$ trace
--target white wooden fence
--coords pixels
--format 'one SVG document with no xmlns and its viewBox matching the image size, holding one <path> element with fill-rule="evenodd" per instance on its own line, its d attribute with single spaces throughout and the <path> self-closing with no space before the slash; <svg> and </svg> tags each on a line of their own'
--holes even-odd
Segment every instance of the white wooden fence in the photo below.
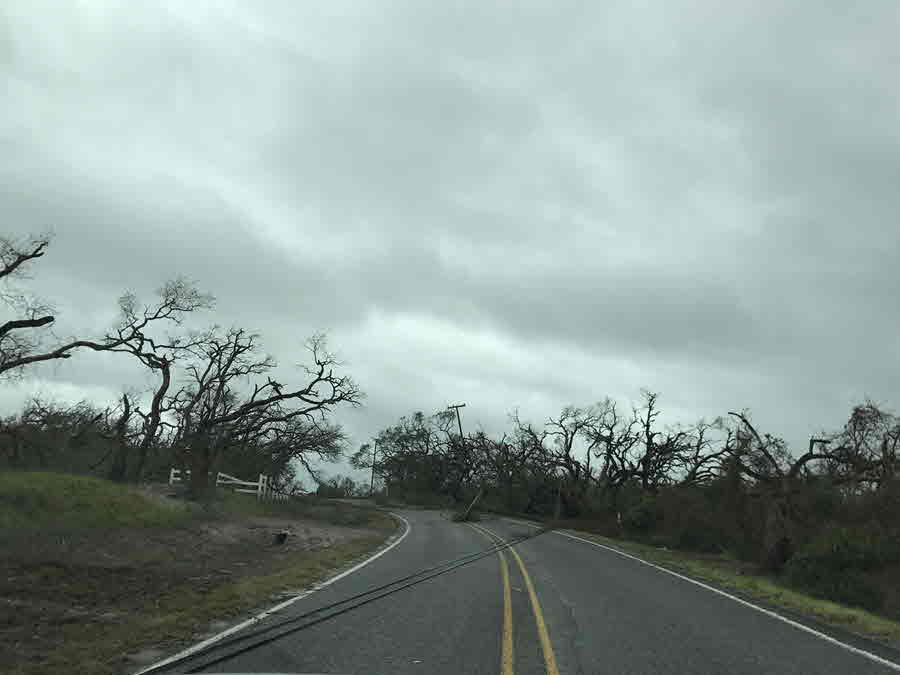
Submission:
<svg viewBox="0 0 900 675">
<path fill-rule="evenodd" d="M 275 490 L 271 487 L 269 477 L 261 473 L 257 481 L 246 481 L 219 471 L 216 478 L 216 486 L 231 489 L 236 492 L 255 494 L 259 500 L 278 501 L 287 501 L 290 497 L 287 493 Z M 190 470 L 170 468 L 169 485 L 179 482 L 185 482 L 190 476 Z"/>
</svg>

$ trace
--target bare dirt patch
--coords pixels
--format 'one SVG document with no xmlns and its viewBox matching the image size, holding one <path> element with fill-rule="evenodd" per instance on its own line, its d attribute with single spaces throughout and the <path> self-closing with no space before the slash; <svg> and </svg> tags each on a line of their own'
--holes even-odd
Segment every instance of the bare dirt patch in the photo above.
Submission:
<svg viewBox="0 0 900 675">
<path fill-rule="evenodd" d="M 188 519 L 177 526 L 55 532 L 3 532 L 0 543 L 0 662 L 13 673 L 51 673 L 62 663 L 79 664 L 78 672 L 120 672 L 128 669 L 127 653 L 139 650 L 158 652 L 154 643 L 174 643 L 203 628 L 213 618 L 223 619 L 267 601 L 283 583 L 301 583 L 355 555 L 374 547 L 389 534 L 382 528 L 348 527 L 304 519 L 261 516 L 257 517 L 221 517 L 211 520 Z M 282 544 L 275 543 L 277 533 L 288 532 Z M 105 643 L 90 651 L 91 640 L 99 639 Z"/>
</svg>

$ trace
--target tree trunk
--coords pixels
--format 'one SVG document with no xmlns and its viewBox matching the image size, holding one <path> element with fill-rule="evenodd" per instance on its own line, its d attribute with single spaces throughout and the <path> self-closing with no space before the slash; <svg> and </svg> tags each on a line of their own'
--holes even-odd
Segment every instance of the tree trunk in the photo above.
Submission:
<svg viewBox="0 0 900 675">
<path fill-rule="evenodd" d="M 161 422 L 163 400 L 171 382 L 171 371 L 169 361 L 164 359 L 159 367 L 161 374 L 161 382 L 151 402 L 150 412 L 145 422 L 144 434 L 140 444 L 136 463 L 131 478 L 134 483 L 138 483 L 142 480 L 149 452 L 156 440 Z"/>
<path fill-rule="evenodd" d="M 779 485 L 778 490 L 767 502 L 763 541 L 763 564 L 769 569 L 777 571 L 781 569 L 793 554 L 795 541 L 795 525 L 792 506 L 787 486 Z"/>
<path fill-rule="evenodd" d="M 115 449 L 112 464 L 108 475 L 110 480 L 118 482 L 124 481 L 126 476 L 127 468 L 128 453 L 129 449 L 127 435 L 128 424 L 131 417 L 131 401 L 127 395 L 122 395 L 122 412 L 116 424 Z"/>
<path fill-rule="evenodd" d="M 127 472 L 127 458 L 129 449 L 126 443 L 118 443 L 114 451 L 111 466 L 108 475 L 109 480 L 117 482 L 124 482 Z"/>
<path fill-rule="evenodd" d="M 195 500 L 206 500 L 212 496 L 213 487 L 210 480 L 210 475 L 212 454 L 208 439 L 192 444 L 190 455 L 191 472 L 189 486 L 190 497 Z"/>
</svg>

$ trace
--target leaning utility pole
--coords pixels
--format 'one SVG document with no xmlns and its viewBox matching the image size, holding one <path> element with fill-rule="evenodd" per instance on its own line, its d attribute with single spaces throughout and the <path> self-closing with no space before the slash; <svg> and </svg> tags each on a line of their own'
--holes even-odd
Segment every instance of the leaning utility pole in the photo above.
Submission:
<svg viewBox="0 0 900 675">
<path fill-rule="evenodd" d="M 447 408 L 455 410 L 457 419 L 461 446 L 465 449 L 465 441 L 461 425 L 461 421 L 459 409 L 467 405 L 463 402 L 462 404 L 448 405 Z M 480 487 L 473 500 L 466 509 L 462 516 L 462 520 L 466 521 L 469 517 L 471 511 L 482 495 L 483 487 Z"/>
<path fill-rule="evenodd" d="M 462 404 L 448 405 L 448 409 L 454 409 L 456 413 L 460 437 L 460 441 L 464 446 L 464 440 L 459 409 L 467 405 L 463 402 Z"/>
</svg>

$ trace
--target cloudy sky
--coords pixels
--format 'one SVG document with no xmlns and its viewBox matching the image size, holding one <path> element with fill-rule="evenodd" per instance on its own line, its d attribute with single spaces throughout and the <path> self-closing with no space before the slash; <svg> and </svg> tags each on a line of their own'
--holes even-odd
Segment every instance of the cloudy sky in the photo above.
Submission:
<svg viewBox="0 0 900 675">
<path fill-rule="evenodd" d="M 53 230 L 53 247 L 35 269 L 31 288 L 56 303 L 59 334 L 94 332 L 112 322 L 116 297 L 127 287 L 146 297 L 167 278 L 185 273 L 219 298 L 209 321 L 258 329 L 289 381 L 304 336 L 322 329 L 368 395 L 365 408 L 338 416 L 358 443 L 406 412 L 465 401 L 464 424 L 499 431 L 510 409 L 538 421 L 567 403 L 586 404 L 607 396 L 634 401 L 643 386 L 659 392 L 670 423 L 749 407 L 761 427 L 801 445 L 812 431 L 840 426 L 852 403 L 867 395 L 891 407 L 900 403 L 900 88 L 900 6 L 895 2 L 737 2 L 469 3 L 381 2 L 48 2 L 13 0 L 0 7 L 0 226 L 8 235 Z M 140 376 L 126 361 L 80 357 L 33 369 L 22 383 L 1 385 L 0 406 L 8 414 L 31 392 L 106 402 Z"/>
</svg>

